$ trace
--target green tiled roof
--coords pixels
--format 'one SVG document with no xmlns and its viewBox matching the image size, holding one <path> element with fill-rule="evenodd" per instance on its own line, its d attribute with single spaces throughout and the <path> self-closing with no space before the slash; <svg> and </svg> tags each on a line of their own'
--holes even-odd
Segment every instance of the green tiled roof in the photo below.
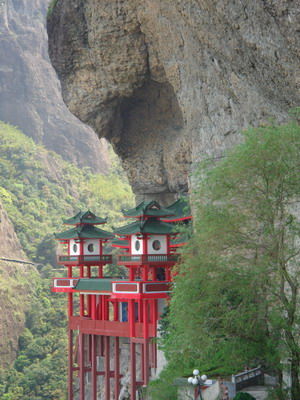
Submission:
<svg viewBox="0 0 300 400">
<path fill-rule="evenodd" d="M 118 246 L 123 247 L 129 247 L 129 241 L 127 240 L 113 239 L 115 240 L 111 240 L 113 241 L 111 242 L 113 246 L 117 246 L 118 248 Z"/>
<path fill-rule="evenodd" d="M 190 207 L 188 201 L 186 197 L 182 197 L 169 206 L 167 208 L 171 213 L 172 211 L 173 216 L 167 217 L 161 219 L 167 222 L 168 221 L 173 221 L 185 219 L 190 219 L 191 217 L 191 212 Z"/>
<path fill-rule="evenodd" d="M 141 217 L 145 216 L 154 217 L 167 217 L 173 215 L 172 211 L 165 208 L 163 208 L 155 201 L 149 201 L 147 202 L 143 201 L 138 205 L 134 208 L 126 211 L 122 210 L 124 216 L 129 217 Z"/>
<path fill-rule="evenodd" d="M 71 239 L 85 239 L 83 238 L 90 239 L 110 239 L 114 238 L 114 234 L 95 227 L 92 225 L 82 225 L 60 233 L 55 234 L 55 238 L 64 240 Z"/>
<path fill-rule="evenodd" d="M 138 233 L 153 234 L 167 234 L 176 233 L 176 228 L 172 225 L 153 218 L 154 219 L 150 218 L 144 221 L 137 221 L 122 227 L 116 229 L 114 233 L 121 235 L 130 235 Z"/>
<path fill-rule="evenodd" d="M 83 279 L 79 279 L 74 289 L 76 290 L 83 291 L 104 291 L 111 292 L 112 288 L 112 282 L 116 279 L 107 279 L 103 278 L 103 279 L 92 278 L 88 279 L 89 278 L 85 278 Z"/>
<path fill-rule="evenodd" d="M 74 216 L 68 219 L 64 220 L 64 224 L 72 225 L 85 224 L 103 224 L 107 222 L 107 220 L 97 216 L 89 210 L 84 212 L 80 211 Z"/>
</svg>

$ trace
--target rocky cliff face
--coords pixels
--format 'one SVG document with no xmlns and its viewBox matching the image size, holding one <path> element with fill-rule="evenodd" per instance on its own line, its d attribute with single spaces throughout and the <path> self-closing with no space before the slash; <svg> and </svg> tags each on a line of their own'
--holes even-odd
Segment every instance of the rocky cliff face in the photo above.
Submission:
<svg viewBox="0 0 300 400">
<path fill-rule="evenodd" d="M 25 312 L 29 302 L 31 291 L 31 278 L 35 276 L 36 271 L 32 265 L 18 262 L 3 260 L 3 258 L 26 261 L 26 257 L 22 249 L 11 222 L 9 221 L 8 216 L 0 203 L 0 367 L 5 367 L 10 365 L 15 358 L 18 347 L 18 338 L 24 328 L 25 318 Z"/>
<path fill-rule="evenodd" d="M 272 116 L 279 122 L 283 121 L 289 108 L 299 104 L 299 49 L 300 37 L 298 0 L 259 0 L 254 2 L 223 0 L 58 0 L 48 20 L 48 31 L 50 39 L 50 56 L 61 81 L 64 100 L 72 112 L 83 121 L 93 127 L 100 137 L 107 137 L 123 160 L 135 192 L 150 197 L 170 198 L 175 193 L 188 190 L 188 176 L 191 164 L 206 158 L 219 158 L 224 150 L 240 140 L 239 131 L 252 125 L 265 124 Z"/>
<path fill-rule="evenodd" d="M 48 58 L 47 47 L 47 35 L 45 27 L 46 14 L 49 0 L 0 0 L 0 120 L 19 126 L 25 134 L 31 137 L 38 143 L 44 144 L 48 149 L 56 151 L 67 160 L 72 161 L 81 166 L 88 165 L 92 167 L 94 171 L 105 171 L 107 167 L 107 160 L 106 155 L 107 151 L 105 142 L 100 142 L 92 130 L 82 124 L 68 111 L 61 98 L 59 82 Z"/>
</svg>

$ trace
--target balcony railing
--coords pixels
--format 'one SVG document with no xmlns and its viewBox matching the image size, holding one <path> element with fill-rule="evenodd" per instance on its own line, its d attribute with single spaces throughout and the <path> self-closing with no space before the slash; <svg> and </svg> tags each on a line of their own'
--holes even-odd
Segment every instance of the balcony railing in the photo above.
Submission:
<svg viewBox="0 0 300 400">
<path fill-rule="evenodd" d="M 67 264 L 76 265 L 80 264 L 91 265 L 96 265 L 100 263 L 103 264 L 108 264 L 112 263 L 112 256 L 110 255 L 60 255 L 62 256 L 58 256 L 58 263 L 60 264 L 69 265 Z"/>
<path fill-rule="evenodd" d="M 125 264 L 131 263 L 135 264 L 136 263 L 146 264 L 151 263 L 149 264 L 156 263 L 175 263 L 179 260 L 179 255 L 175 254 L 177 255 L 171 254 L 173 255 L 160 254 L 162 255 L 122 255 L 118 256 L 118 263 L 127 263 Z"/>
</svg>

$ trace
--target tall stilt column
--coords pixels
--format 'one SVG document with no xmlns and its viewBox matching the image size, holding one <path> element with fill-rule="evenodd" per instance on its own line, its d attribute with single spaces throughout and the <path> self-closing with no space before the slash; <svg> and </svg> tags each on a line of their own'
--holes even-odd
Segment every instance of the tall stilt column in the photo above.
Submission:
<svg viewBox="0 0 300 400">
<path fill-rule="evenodd" d="M 130 379 L 131 383 L 130 392 L 130 399 L 132 400 L 136 400 L 136 344 L 131 341 L 130 344 L 130 375 L 131 373 Z"/>
<path fill-rule="evenodd" d="M 68 362 L 69 360 L 68 367 L 68 400 L 73 400 L 73 332 L 69 327 L 68 336 Z"/>
<path fill-rule="evenodd" d="M 81 400 L 85 400 L 85 374 L 84 367 L 85 369 L 84 362 L 84 334 L 80 332 L 79 333 L 79 399 Z"/>
<path fill-rule="evenodd" d="M 105 353 L 104 354 L 104 376 L 105 394 L 105 400 L 110 400 L 110 337 L 108 336 L 104 336 Z"/>
<path fill-rule="evenodd" d="M 97 339 L 96 335 L 91 335 L 91 373 L 92 391 L 92 395 L 91 400 L 97 400 L 97 360 L 96 356 L 97 344 Z"/>
<path fill-rule="evenodd" d="M 120 367 L 119 352 L 120 348 L 119 343 L 119 337 L 115 337 L 115 355 L 114 366 L 115 390 L 115 400 L 118 400 L 119 396 L 120 388 Z"/>
</svg>

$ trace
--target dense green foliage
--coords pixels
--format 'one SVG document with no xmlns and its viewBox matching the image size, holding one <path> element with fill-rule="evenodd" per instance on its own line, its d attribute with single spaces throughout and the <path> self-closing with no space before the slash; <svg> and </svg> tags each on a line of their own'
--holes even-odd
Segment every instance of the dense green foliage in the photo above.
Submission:
<svg viewBox="0 0 300 400">
<path fill-rule="evenodd" d="M 4 400 L 61 400 L 66 398 L 66 360 L 67 354 L 66 350 L 67 342 L 65 309 L 66 305 L 64 296 L 51 294 L 49 289 L 51 269 L 45 267 L 40 278 L 36 277 L 30 308 L 27 313 L 26 318 L 26 327 L 19 339 L 19 348 L 18 355 L 12 368 L 1 372 L 0 377 L 0 398 Z"/>
<path fill-rule="evenodd" d="M 233 400 L 255 400 L 255 398 L 249 394 L 244 392 L 241 392 L 239 393 L 235 396 Z"/>
<path fill-rule="evenodd" d="M 299 248 L 299 218 L 298 212 L 300 193 L 300 127 L 295 122 L 281 126 L 272 126 L 252 129 L 245 133 L 245 141 L 215 166 L 204 164 L 195 179 L 200 185 L 193 199 L 197 214 L 194 226 L 195 232 L 185 253 L 184 261 L 177 276 L 168 320 L 169 326 L 163 344 L 169 364 L 161 379 L 153 384 L 154 399 L 174 399 L 173 394 L 166 389 L 173 386 L 168 378 L 188 374 L 194 367 L 211 376 L 221 375 L 226 376 L 244 369 L 245 364 L 251 367 L 261 364 L 277 375 L 281 384 L 283 360 L 291 359 L 292 381 L 291 399 L 300 399 L 298 374 L 300 358 L 299 337 Z M 166 393 L 163 397 L 158 393 Z"/>
<path fill-rule="evenodd" d="M 108 226 L 117 222 L 121 215 L 120 210 L 130 206 L 133 200 L 133 195 L 125 177 L 119 173 L 119 167 L 114 160 L 110 172 L 106 175 L 92 174 L 88 168 L 80 170 L 70 163 L 63 161 L 61 157 L 36 144 L 16 128 L 0 122 L 0 199 L 8 213 L 23 247 L 29 257 L 38 262 L 49 262 L 49 257 L 54 254 L 53 249 L 54 242 L 51 240 L 53 232 L 62 230 L 62 219 L 69 216 L 78 211 L 90 208 L 101 216 L 108 216 L 109 220 Z"/>
<path fill-rule="evenodd" d="M 133 195 L 125 177 L 115 157 L 111 153 L 112 165 L 107 175 L 93 174 L 87 168 L 80 170 L 57 155 L 36 144 L 16 128 L 0 122 L 0 198 L 14 226 L 21 243 L 29 258 L 41 264 L 39 268 L 40 274 L 30 273 L 27 284 L 33 286 L 31 301 L 26 317 L 26 328 L 19 340 L 19 351 L 14 365 L 7 371 L 0 371 L 0 398 L 4 400 L 62 400 L 66 398 L 66 346 L 67 342 L 66 325 L 66 313 L 65 295 L 50 293 L 51 277 L 61 275 L 60 271 L 54 271 L 56 242 L 53 237 L 53 232 L 63 230 L 62 220 L 81 210 L 89 208 L 100 216 L 109 216 L 108 228 L 118 223 L 121 215 L 120 209 L 131 207 L 133 203 Z M 120 270 L 113 265 L 106 272 L 120 274 Z M 7 295 L 17 299 L 16 294 L 8 288 Z"/>
</svg>

